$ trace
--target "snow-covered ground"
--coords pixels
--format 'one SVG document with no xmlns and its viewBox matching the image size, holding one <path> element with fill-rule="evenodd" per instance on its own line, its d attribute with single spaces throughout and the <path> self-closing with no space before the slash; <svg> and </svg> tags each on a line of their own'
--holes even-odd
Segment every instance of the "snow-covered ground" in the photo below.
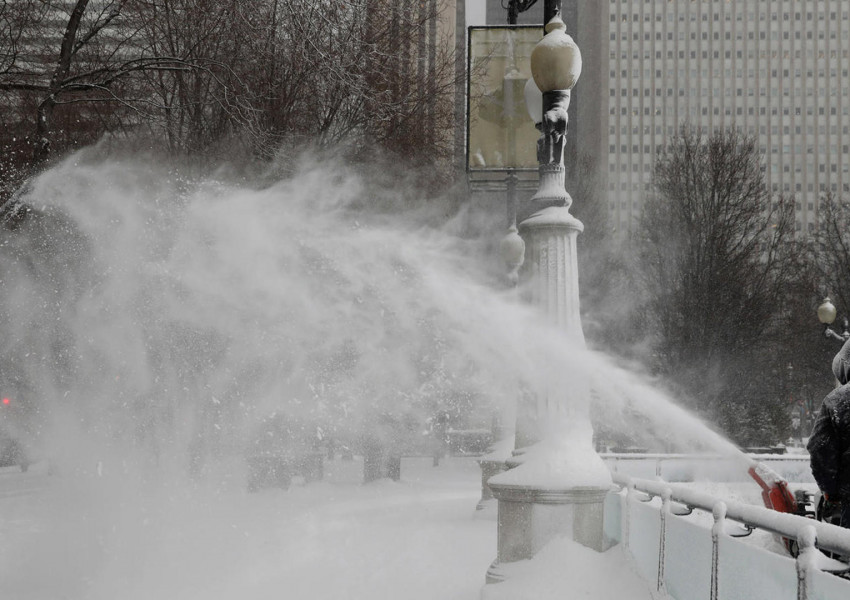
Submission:
<svg viewBox="0 0 850 600">
<path fill-rule="evenodd" d="M 101 467 L 85 475 L 47 475 L 43 464 L 24 474 L 0 469 L 0 598 L 19 600 L 91 600 L 346 599 L 470 600 L 480 598 L 486 571 L 496 553 L 496 526 L 494 510 L 475 511 L 480 495 L 480 471 L 474 458 L 449 458 L 434 469 L 429 458 L 408 458 L 403 461 L 401 482 L 387 480 L 361 485 L 362 463 L 338 460 L 327 463 L 325 481 L 250 494 L 234 481 L 225 486 L 143 486 Z M 567 585 L 580 597 L 650 599 L 648 587 L 638 579 L 617 547 L 599 556 L 566 540 L 547 549 L 544 559 L 528 565 L 524 581 L 542 567 L 557 575 L 526 592 Z M 508 583 L 491 586 L 486 598 L 499 599 L 516 587 Z"/>
<path fill-rule="evenodd" d="M 224 465 L 203 484 L 190 484 L 179 474 L 170 477 L 155 469 L 156 480 L 143 481 L 127 463 L 100 463 L 74 473 L 48 475 L 45 463 L 37 464 L 24 474 L 13 468 L 0 469 L 0 600 L 109 600 L 330 599 L 491 600 L 560 597 L 565 589 L 574 597 L 648 600 L 658 597 L 618 545 L 599 555 L 568 540 L 554 541 L 532 561 L 512 565 L 511 580 L 484 588 L 485 574 L 496 553 L 496 505 L 476 511 L 480 493 L 480 470 L 474 457 L 452 457 L 433 468 L 430 458 L 404 458 L 401 482 L 384 480 L 362 485 L 362 460 L 326 460 L 324 481 L 307 484 L 297 480 L 289 490 L 271 489 L 248 494 L 238 460 Z M 753 482 L 689 484 L 716 497 L 760 505 L 759 489 Z M 782 546 L 770 533 L 757 531 L 745 542 L 784 555 Z M 710 527 L 711 516 L 697 512 L 687 519 Z"/>
</svg>

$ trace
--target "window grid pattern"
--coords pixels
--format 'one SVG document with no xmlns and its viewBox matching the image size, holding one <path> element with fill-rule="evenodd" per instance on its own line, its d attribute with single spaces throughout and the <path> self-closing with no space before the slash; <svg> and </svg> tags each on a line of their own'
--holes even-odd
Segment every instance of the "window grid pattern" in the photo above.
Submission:
<svg viewBox="0 0 850 600">
<path fill-rule="evenodd" d="M 612 224 L 621 232 L 635 227 L 641 203 L 649 192 L 655 153 L 684 121 L 707 130 L 728 125 L 755 136 L 765 159 L 766 180 L 774 193 L 794 195 L 797 201 L 797 231 L 811 232 L 814 228 L 819 197 L 828 192 L 850 196 L 850 26 L 850 4 L 844 0 L 743 0 L 609 0 L 608 63 L 608 163 L 607 184 Z"/>
</svg>

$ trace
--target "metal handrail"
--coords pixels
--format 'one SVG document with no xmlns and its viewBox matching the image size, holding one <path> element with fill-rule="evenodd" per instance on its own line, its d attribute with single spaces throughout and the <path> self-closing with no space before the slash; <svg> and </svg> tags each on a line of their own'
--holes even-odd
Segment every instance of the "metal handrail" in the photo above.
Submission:
<svg viewBox="0 0 850 600">
<path fill-rule="evenodd" d="M 652 460 L 725 460 L 731 461 L 735 460 L 734 458 L 720 453 L 710 454 L 676 453 L 663 453 L 641 452 L 630 453 L 624 452 L 600 452 L 598 455 L 604 459 L 611 459 L 629 461 Z M 774 461 L 807 462 L 810 458 L 808 454 L 745 454 L 752 458 L 756 458 L 760 461 Z"/>
<path fill-rule="evenodd" d="M 850 530 L 802 516 L 779 512 L 762 507 L 719 498 L 673 483 L 634 478 L 612 472 L 613 482 L 625 488 L 632 487 L 636 490 L 654 497 L 662 498 L 668 490 L 672 501 L 711 513 L 720 501 L 726 505 L 726 518 L 739 522 L 748 527 L 758 528 L 799 542 L 804 530 L 809 527 L 813 527 L 816 533 L 816 546 L 822 550 L 834 552 L 843 556 L 850 556 Z"/>
</svg>

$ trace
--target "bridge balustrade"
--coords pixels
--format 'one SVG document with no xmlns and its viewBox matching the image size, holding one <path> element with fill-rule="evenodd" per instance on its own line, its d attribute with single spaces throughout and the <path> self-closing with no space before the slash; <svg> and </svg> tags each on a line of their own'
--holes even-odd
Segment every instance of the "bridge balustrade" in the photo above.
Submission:
<svg viewBox="0 0 850 600">
<path fill-rule="evenodd" d="M 733 481 L 751 481 L 745 469 L 741 469 L 741 461 L 734 457 L 714 455 L 636 453 L 601 453 L 600 455 L 613 472 L 635 477 L 649 479 L 657 477 L 669 482 L 693 481 L 697 479 L 726 482 Z M 811 474 L 808 454 L 757 455 L 753 454 L 749 457 L 755 459 L 769 467 L 790 482 L 810 484 L 815 484 Z"/>
<path fill-rule="evenodd" d="M 714 600 L 737 599 L 760 600 L 845 600 L 850 597 L 850 581 L 834 573 L 850 570 L 850 564 L 826 556 L 822 551 L 833 553 L 838 557 L 850 557 L 850 531 L 800 516 L 780 513 L 757 506 L 717 498 L 684 485 L 663 481 L 634 478 L 615 472 L 613 476 L 618 489 L 607 495 L 605 509 L 605 532 L 611 543 L 621 543 L 632 558 L 640 575 L 655 584 L 659 591 L 676 600 Z M 761 530 L 795 542 L 800 550 L 796 558 L 753 543 L 745 537 L 754 530 Z"/>
</svg>

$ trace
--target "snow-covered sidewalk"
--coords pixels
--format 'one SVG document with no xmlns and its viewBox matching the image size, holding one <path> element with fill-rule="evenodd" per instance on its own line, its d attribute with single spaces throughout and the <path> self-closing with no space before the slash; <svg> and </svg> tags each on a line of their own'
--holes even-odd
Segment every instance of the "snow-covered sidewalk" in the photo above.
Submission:
<svg viewBox="0 0 850 600">
<path fill-rule="evenodd" d="M 140 486 L 105 471 L 89 478 L 2 473 L 5 490 L 19 486 L 28 492 L 0 497 L 0 597 L 21 600 L 191 600 L 340 599 L 475 600 L 481 596 L 486 570 L 496 554 L 495 511 L 475 511 L 480 494 L 480 472 L 474 458 L 449 458 L 434 469 L 429 458 L 407 458 L 402 463 L 402 480 L 361 484 L 362 462 L 328 461 L 325 481 L 250 494 L 236 483 L 214 489 L 178 485 Z M 546 549 L 533 563 L 517 565 L 517 580 L 488 587 L 485 598 L 555 597 L 554 592 L 569 589 L 572 597 L 649 599 L 649 587 L 637 577 L 617 547 L 599 555 L 563 540 Z M 32 492 L 34 477 L 41 482 Z"/>
</svg>

